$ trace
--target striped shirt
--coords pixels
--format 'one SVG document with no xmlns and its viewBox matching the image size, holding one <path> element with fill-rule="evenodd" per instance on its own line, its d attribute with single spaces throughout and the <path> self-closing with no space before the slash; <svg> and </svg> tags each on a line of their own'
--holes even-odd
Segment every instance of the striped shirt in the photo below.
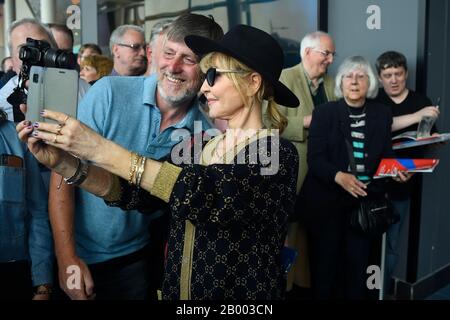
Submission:
<svg viewBox="0 0 450 320">
<path fill-rule="evenodd" d="M 364 163 L 365 153 L 365 136 L 366 116 L 365 107 L 360 108 L 348 107 L 350 121 L 351 137 L 351 142 L 353 149 L 353 155 L 355 160 L 357 175 L 358 180 L 365 183 L 369 182 L 372 179 L 367 175 L 366 170 Z M 351 172 L 351 168 L 349 168 L 349 172 Z"/>
</svg>

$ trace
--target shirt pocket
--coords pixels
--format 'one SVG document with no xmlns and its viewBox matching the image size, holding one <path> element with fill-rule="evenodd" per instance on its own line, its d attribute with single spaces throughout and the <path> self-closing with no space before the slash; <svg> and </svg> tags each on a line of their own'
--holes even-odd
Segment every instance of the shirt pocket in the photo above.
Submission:
<svg viewBox="0 0 450 320">
<path fill-rule="evenodd" d="M 0 234 L 2 239 L 16 239 L 22 237 L 26 232 L 26 228 L 25 228 L 27 216 L 26 212 L 25 193 L 25 169 L 19 168 L 0 166 Z"/>
</svg>

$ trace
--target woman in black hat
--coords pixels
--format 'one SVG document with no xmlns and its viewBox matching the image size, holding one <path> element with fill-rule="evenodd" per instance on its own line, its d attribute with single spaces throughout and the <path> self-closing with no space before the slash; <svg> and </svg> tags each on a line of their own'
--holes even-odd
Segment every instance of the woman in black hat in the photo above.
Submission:
<svg viewBox="0 0 450 320">
<path fill-rule="evenodd" d="M 197 36 L 188 36 L 184 41 L 199 56 L 206 55 L 199 64 L 207 76 L 201 90 L 208 101 L 210 116 L 229 121 L 227 133 L 214 137 L 198 134 L 175 147 L 165 162 L 158 162 L 128 151 L 98 135 L 78 121 L 56 112 L 46 111 L 43 116 L 57 121 L 62 125 L 40 123 L 37 138 L 46 141 L 45 145 L 32 138 L 27 138 L 29 131 L 19 124 L 18 128 L 21 138 L 28 141 L 30 148 L 39 160 L 66 178 L 66 180 L 102 197 L 111 204 L 127 209 L 137 209 L 143 212 L 154 212 L 157 206 L 170 205 L 171 218 L 163 292 L 164 299 L 282 299 L 284 277 L 281 254 L 286 233 L 287 219 L 294 206 L 298 161 L 297 152 L 291 143 L 278 137 L 286 125 L 286 119 L 277 111 L 275 102 L 286 106 L 297 107 L 299 102 L 293 93 L 278 81 L 283 64 L 283 54 L 279 45 L 269 34 L 252 27 L 240 25 L 231 29 L 219 43 Z M 269 120 L 273 125 L 272 130 L 263 128 L 262 107 L 264 99 L 268 101 Z M 97 167 L 80 162 L 70 154 L 92 161 Z M 106 169 L 115 175 L 107 174 L 101 168 Z"/>
</svg>

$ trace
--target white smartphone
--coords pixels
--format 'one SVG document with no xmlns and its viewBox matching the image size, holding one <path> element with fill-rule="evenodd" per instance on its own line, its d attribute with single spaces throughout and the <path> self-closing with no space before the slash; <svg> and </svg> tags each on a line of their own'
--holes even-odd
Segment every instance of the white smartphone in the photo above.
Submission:
<svg viewBox="0 0 450 320">
<path fill-rule="evenodd" d="M 78 72 L 74 70 L 33 66 L 30 71 L 27 101 L 27 108 L 26 119 L 32 122 L 53 122 L 44 118 L 39 114 L 43 109 L 47 109 L 64 113 L 72 117 L 76 117 L 77 113 L 78 95 Z"/>
</svg>

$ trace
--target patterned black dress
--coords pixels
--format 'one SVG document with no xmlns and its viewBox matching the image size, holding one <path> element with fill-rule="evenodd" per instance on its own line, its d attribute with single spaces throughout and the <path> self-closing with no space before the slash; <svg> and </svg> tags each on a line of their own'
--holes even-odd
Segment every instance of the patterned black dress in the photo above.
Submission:
<svg viewBox="0 0 450 320">
<path fill-rule="evenodd" d="M 217 164 L 206 166 L 197 164 L 181 165 L 168 200 L 171 215 L 168 247 L 163 286 L 163 299 L 171 299 L 222 300 L 226 299 L 259 300 L 282 299 L 284 289 L 284 275 L 282 269 L 281 253 L 286 235 L 288 217 L 294 210 L 298 161 L 298 155 L 295 148 L 289 141 L 269 136 L 252 142 L 239 152 L 233 164 Z M 138 191 L 121 179 L 121 200 L 107 204 L 119 206 L 125 209 L 137 209 L 144 213 L 153 212 L 165 202 L 142 190 Z M 264 155 L 278 160 L 280 164 L 254 160 Z M 158 175 L 159 183 L 171 173 L 163 167 Z M 263 170 L 271 165 L 279 169 L 273 174 L 262 174 Z M 245 165 L 237 161 L 245 158 Z"/>
</svg>

